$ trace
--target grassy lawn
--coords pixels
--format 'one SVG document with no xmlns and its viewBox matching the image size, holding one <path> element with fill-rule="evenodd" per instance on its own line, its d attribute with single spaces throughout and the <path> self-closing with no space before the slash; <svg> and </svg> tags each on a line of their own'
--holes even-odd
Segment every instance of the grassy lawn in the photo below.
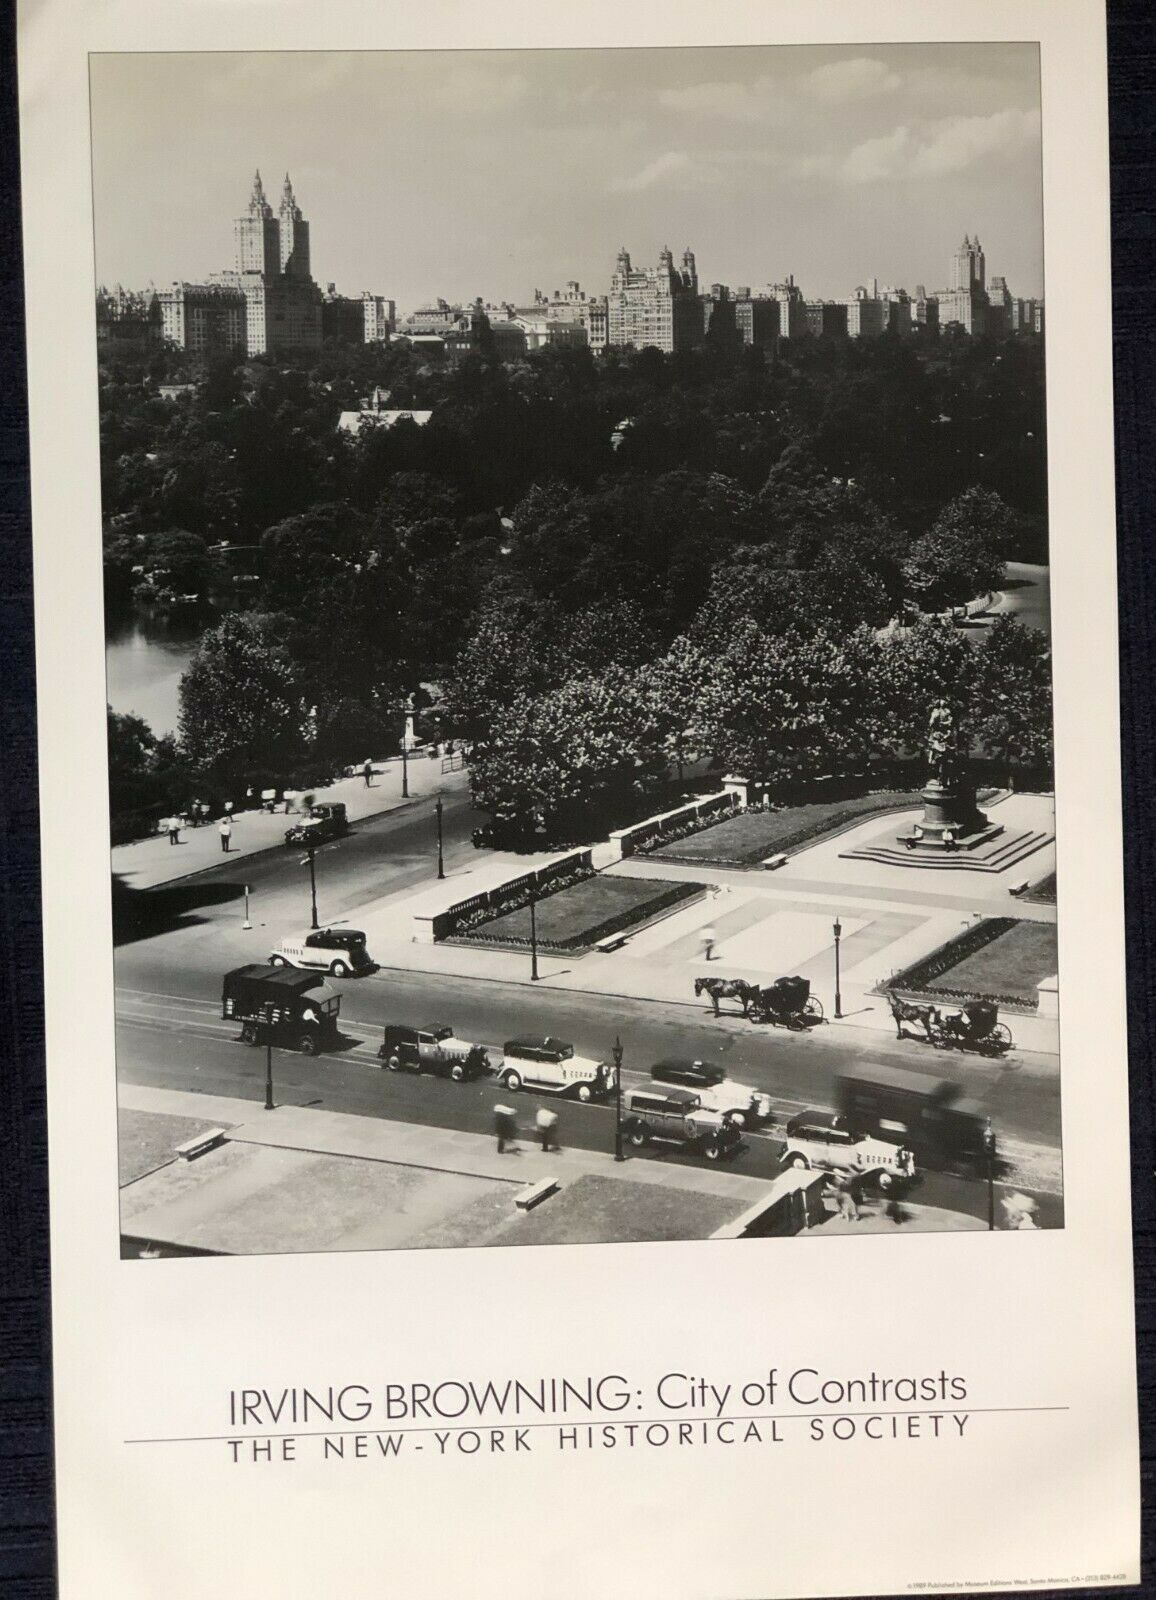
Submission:
<svg viewBox="0 0 1156 1600">
<path fill-rule="evenodd" d="M 937 982 L 951 989 L 965 991 L 976 996 L 997 995 L 1013 996 L 1029 1003 L 1036 1001 L 1036 985 L 1044 978 L 1055 974 L 1057 969 L 1057 942 L 1055 925 L 1049 923 L 1019 922 L 1010 930 L 945 972 Z"/>
<path fill-rule="evenodd" d="M 582 1175 L 528 1214 L 512 1218 L 507 1227 L 483 1241 L 493 1245 L 687 1240 L 703 1238 L 744 1211 L 748 1202 L 693 1190 Z M 564 1155 L 558 1159 L 560 1174 L 564 1176 Z"/>
<path fill-rule="evenodd" d="M 954 940 L 893 979 L 895 989 L 917 993 L 1002 1000 L 1034 1007 L 1038 1000 L 1037 983 L 1057 972 L 1057 950 L 1056 927 L 1052 924 L 1016 920 L 979 948 L 968 950 L 968 943 L 1000 919 L 990 919 L 959 939 L 962 948 L 958 960 L 938 972 L 939 962 L 951 959 Z"/>
<path fill-rule="evenodd" d="M 540 900 L 536 908 L 538 944 L 572 952 L 586 948 L 611 932 L 635 926 L 658 912 L 702 892 L 701 885 L 598 875 Z M 493 919 L 461 937 L 474 942 L 530 942 L 530 909 L 526 906 Z"/>
<path fill-rule="evenodd" d="M 921 804 L 918 791 L 883 791 L 850 798 L 801 804 L 770 812 L 747 812 L 653 851 L 654 856 L 677 859 L 717 861 L 749 866 L 778 851 L 789 851 L 871 815 L 917 807 Z"/>
<path fill-rule="evenodd" d="M 1053 872 L 1041 880 L 1025 893 L 1022 897 L 1026 902 L 1056 905 L 1056 874 Z"/>
</svg>

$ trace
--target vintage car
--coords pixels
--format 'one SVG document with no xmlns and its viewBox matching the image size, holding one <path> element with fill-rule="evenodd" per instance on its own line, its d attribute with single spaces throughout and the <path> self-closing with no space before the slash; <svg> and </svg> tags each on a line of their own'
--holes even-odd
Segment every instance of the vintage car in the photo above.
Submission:
<svg viewBox="0 0 1156 1600">
<path fill-rule="evenodd" d="M 901 1145 L 858 1132 L 841 1113 L 822 1110 L 808 1110 L 790 1119 L 786 1126 L 786 1141 L 781 1160 L 786 1167 L 817 1168 L 830 1171 L 876 1173 L 882 1187 L 888 1187 L 888 1180 L 911 1177 L 914 1169 L 913 1157 Z"/>
<path fill-rule="evenodd" d="M 447 1075 L 459 1082 L 489 1072 L 489 1058 L 484 1046 L 457 1038 L 451 1026 L 440 1025 L 418 1028 L 401 1025 L 386 1025 L 378 1056 L 388 1070 L 397 1071 L 403 1068 L 420 1072 L 426 1070 Z"/>
<path fill-rule="evenodd" d="M 657 1083 L 687 1087 L 697 1093 L 703 1105 L 710 1109 L 727 1113 L 741 1126 L 755 1127 L 771 1119 L 773 1109 L 770 1097 L 749 1086 L 729 1079 L 722 1068 L 697 1060 L 682 1058 L 668 1058 L 653 1064 L 650 1077 Z"/>
<path fill-rule="evenodd" d="M 344 835 L 348 830 L 346 806 L 337 802 L 314 805 L 303 820 L 286 830 L 284 837 L 286 845 L 300 845 L 313 846 Z"/>
<path fill-rule="evenodd" d="M 365 932 L 349 928 L 325 928 L 281 939 L 270 953 L 269 960 L 273 966 L 293 966 L 306 969 L 323 970 L 338 978 L 370 972 L 375 966 L 367 951 Z"/>
<path fill-rule="evenodd" d="M 615 1068 L 608 1063 L 575 1055 L 572 1044 L 548 1036 L 541 1038 L 507 1040 L 503 1048 L 503 1061 L 497 1073 L 503 1086 L 515 1092 L 523 1088 L 571 1095 L 584 1102 L 603 1097 L 612 1091 L 615 1081 Z"/>
<path fill-rule="evenodd" d="M 624 1131 L 631 1144 L 639 1148 L 654 1140 L 678 1144 L 698 1150 L 713 1162 L 738 1148 L 741 1142 L 741 1129 L 734 1117 L 706 1107 L 697 1092 L 674 1086 L 664 1089 L 630 1089 L 623 1096 Z"/>
</svg>

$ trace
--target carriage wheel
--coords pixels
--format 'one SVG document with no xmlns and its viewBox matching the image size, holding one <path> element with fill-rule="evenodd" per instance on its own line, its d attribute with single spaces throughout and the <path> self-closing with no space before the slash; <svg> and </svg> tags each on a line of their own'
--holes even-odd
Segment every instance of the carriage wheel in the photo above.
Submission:
<svg viewBox="0 0 1156 1600">
<path fill-rule="evenodd" d="M 1014 1043 L 1010 1029 L 1004 1023 L 996 1023 L 993 1029 L 991 1037 L 996 1047 L 1001 1053 L 1012 1048 Z"/>
<path fill-rule="evenodd" d="M 818 997 L 812 995 L 808 999 L 804 1008 L 804 1015 L 814 1021 L 821 1022 L 825 1020 L 825 1014 L 823 1006 Z"/>
</svg>

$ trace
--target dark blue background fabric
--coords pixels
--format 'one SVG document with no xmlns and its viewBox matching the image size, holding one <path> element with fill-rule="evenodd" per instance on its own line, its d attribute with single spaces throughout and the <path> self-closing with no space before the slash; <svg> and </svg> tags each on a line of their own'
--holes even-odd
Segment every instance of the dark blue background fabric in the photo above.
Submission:
<svg viewBox="0 0 1156 1600">
<path fill-rule="evenodd" d="M 56 1593 L 54 1569 L 46 1139 L 39 936 L 36 729 L 20 234 L 14 0 L 0 0 L 0 1595 L 6 1600 L 45 1600 Z M 1145 1586 L 1116 1594 L 1150 1593 L 1156 1548 L 1152 1505 L 1156 1458 L 1151 1402 L 1156 1381 L 1156 1206 L 1152 1063 L 1154 1042 L 1156 885 L 1154 845 L 1156 571 L 1146 530 L 1154 515 L 1156 336 L 1156 172 L 1153 161 L 1156 94 L 1156 20 L 1150 0 L 1111 0 L 1109 30 L 1112 138 L 1113 294 L 1120 566 L 1124 789 L 1126 810 L 1134 1216 L 1143 1444 Z"/>
</svg>

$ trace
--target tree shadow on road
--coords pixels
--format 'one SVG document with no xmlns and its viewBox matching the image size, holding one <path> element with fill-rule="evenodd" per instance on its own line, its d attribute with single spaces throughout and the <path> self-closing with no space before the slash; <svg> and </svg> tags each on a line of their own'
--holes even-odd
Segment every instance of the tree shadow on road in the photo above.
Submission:
<svg viewBox="0 0 1156 1600">
<path fill-rule="evenodd" d="M 198 910 L 242 899 L 244 892 L 244 883 L 200 882 L 192 881 L 142 890 L 131 887 L 121 874 L 113 873 L 111 879 L 113 938 L 114 947 L 205 922 L 209 918 L 197 915 Z"/>
</svg>

